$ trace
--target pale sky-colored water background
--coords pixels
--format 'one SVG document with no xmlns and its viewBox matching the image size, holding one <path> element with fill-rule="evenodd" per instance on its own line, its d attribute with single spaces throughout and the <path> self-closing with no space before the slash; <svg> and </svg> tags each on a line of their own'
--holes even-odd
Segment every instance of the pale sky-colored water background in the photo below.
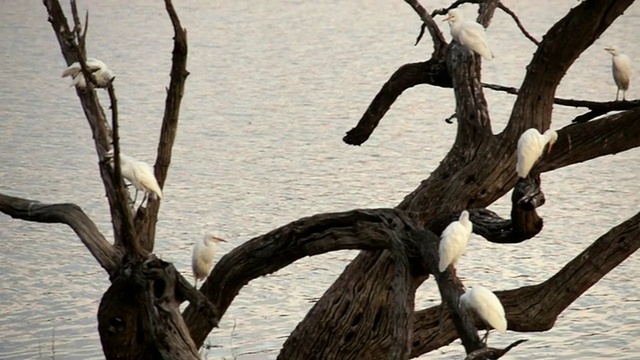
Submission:
<svg viewBox="0 0 640 360">
<path fill-rule="evenodd" d="M 283 1 L 273 2 L 221 1 L 213 2 L 181 1 L 175 5 L 189 36 L 189 72 L 180 125 L 158 224 L 156 253 L 188 274 L 191 246 L 209 229 L 231 241 L 220 249 L 219 256 L 247 240 L 293 220 L 316 213 L 395 205 L 438 165 L 455 138 L 455 127 L 442 121 L 454 111 L 453 91 L 423 85 L 406 91 L 387 114 L 371 138 L 361 147 L 346 146 L 340 138 L 353 127 L 380 87 L 400 65 L 429 58 L 431 42 L 413 46 L 421 22 L 404 1 Z M 39 1 L 7 1 L 0 1 L 0 192 L 50 203 L 75 202 L 81 206 L 109 238 L 111 228 L 104 193 L 99 179 L 91 136 L 74 91 L 60 75 L 65 66 L 44 8 Z M 96 327 L 98 301 L 109 284 L 107 276 L 67 226 L 30 223 L 0 215 L 0 359 L 103 359 Z M 639 149 L 543 174 L 547 204 L 540 209 L 546 228 L 534 239 L 519 245 L 495 245 L 474 237 L 458 271 L 467 285 L 481 284 L 496 290 L 531 285 L 546 279 L 604 232 L 636 213 L 640 204 Z M 124 152 L 149 162 L 154 159 L 169 72 L 172 31 L 162 1 L 109 1 L 80 2 L 81 9 L 90 8 L 89 55 L 105 61 L 115 71 Z M 208 359 L 236 356 L 240 359 L 274 358 L 285 338 L 356 253 L 345 251 L 304 259 L 271 276 L 254 280 L 243 289 L 207 342 L 216 347 L 205 352 Z M 508 358 L 604 358 L 628 359 L 640 357 L 640 287 L 636 280 L 640 267 L 634 255 L 563 312 L 553 330 L 543 333 L 492 335 L 491 342 L 497 347 L 525 337 L 530 340 L 509 354 Z M 578 59 L 558 89 L 558 96 L 605 101 L 615 97 L 609 55 L 601 48 L 616 44 L 633 59 L 640 59 L 640 6 L 634 5 Z M 518 87 L 534 48 L 500 10 L 487 33 L 496 58 L 483 64 L 484 81 Z M 507 1 L 534 36 L 539 37 L 577 1 Z M 487 91 L 495 131 L 500 131 L 509 115 L 513 97 Z M 418 291 L 416 307 L 423 308 L 440 302 L 436 288 L 430 280 Z M 423 357 L 427 358 L 461 358 L 463 349 L 455 343 Z M 560 107 L 555 110 L 553 127 L 564 127 L 579 111 Z M 502 199 L 491 209 L 508 216 L 508 200 Z M 422 2 L 429 9 L 446 5 L 443 1 Z M 635 99 L 639 93 L 634 82 L 627 96 Z"/>
</svg>

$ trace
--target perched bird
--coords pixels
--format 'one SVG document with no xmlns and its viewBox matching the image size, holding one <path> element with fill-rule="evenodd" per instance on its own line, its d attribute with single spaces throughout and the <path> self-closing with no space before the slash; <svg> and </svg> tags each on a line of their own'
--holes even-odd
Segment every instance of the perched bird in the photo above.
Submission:
<svg viewBox="0 0 640 360">
<path fill-rule="evenodd" d="M 110 80 L 114 77 L 113 72 L 108 68 L 104 62 L 94 58 L 87 58 L 86 63 L 88 68 L 92 73 L 96 79 L 98 88 L 106 88 L 109 84 Z M 76 86 L 82 89 L 86 88 L 86 81 L 82 73 L 80 62 L 75 62 L 62 72 L 62 77 L 72 76 L 72 82 L 71 86 Z"/>
<path fill-rule="evenodd" d="M 195 285 L 197 285 L 197 281 L 204 279 L 207 277 L 213 266 L 213 262 L 217 249 L 217 242 L 225 242 L 227 241 L 209 234 L 204 236 L 203 240 L 195 243 L 194 246 L 192 256 L 192 269 L 195 280 Z"/>
<path fill-rule="evenodd" d="M 134 204 L 136 200 L 138 191 L 143 191 L 145 194 L 141 205 L 149 195 L 154 199 L 162 199 L 162 191 L 154 174 L 153 168 L 145 162 L 139 161 L 127 155 L 120 153 L 121 175 L 127 180 L 137 189 L 134 198 Z M 106 156 L 113 157 L 113 149 Z M 110 163 L 113 167 L 113 162 Z"/>
<path fill-rule="evenodd" d="M 494 293 L 482 286 L 474 286 L 460 296 L 460 304 L 464 307 L 473 310 L 487 325 L 487 331 L 483 339 L 486 344 L 489 332 L 489 326 L 501 333 L 507 332 L 507 322 L 504 309 L 500 301 Z"/>
<path fill-rule="evenodd" d="M 459 10 L 453 9 L 448 11 L 447 17 L 442 21 L 448 21 L 449 23 L 452 37 L 467 48 L 487 59 L 493 59 L 494 56 L 487 43 L 485 32 L 485 28 L 480 24 L 471 20 L 464 20 L 463 13 Z"/>
<path fill-rule="evenodd" d="M 618 101 L 619 93 L 621 89 L 623 93 L 623 100 L 625 100 L 625 94 L 629 87 L 630 83 L 631 73 L 631 62 L 628 56 L 624 54 L 619 52 L 616 48 L 610 47 L 604 49 L 612 55 L 612 71 L 614 80 L 618 88 L 616 95 L 616 101 Z"/>
<path fill-rule="evenodd" d="M 535 128 L 531 128 L 522 133 L 518 141 L 517 148 L 517 163 L 516 168 L 518 176 L 525 179 L 536 162 L 542 155 L 546 146 L 548 145 L 547 154 L 551 151 L 553 144 L 557 141 L 558 135 L 556 131 L 549 129 L 542 134 Z"/>
<path fill-rule="evenodd" d="M 449 224 L 442 233 L 439 245 L 439 263 L 438 268 L 440 272 L 445 271 L 449 265 L 453 264 L 455 265 L 459 259 L 464 253 L 473 228 L 472 222 L 469 219 L 469 213 L 465 209 L 461 214 L 458 221 L 455 221 Z"/>
</svg>

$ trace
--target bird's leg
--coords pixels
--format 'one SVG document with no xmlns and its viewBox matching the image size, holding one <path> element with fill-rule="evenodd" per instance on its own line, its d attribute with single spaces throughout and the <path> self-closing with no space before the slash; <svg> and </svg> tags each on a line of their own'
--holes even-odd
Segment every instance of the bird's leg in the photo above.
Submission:
<svg viewBox="0 0 640 360">
<path fill-rule="evenodd" d="M 197 290 L 197 283 L 198 279 L 194 277 L 195 281 L 194 284 L 194 286 Z"/>
<path fill-rule="evenodd" d="M 134 197 L 133 203 L 135 204 L 136 200 L 137 200 L 138 190 L 136 187 L 136 191 Z"/>
<path fill-rule="evenodd" d="M 143 203 L 144 205 L 146 200 L 147 204 L 148 204 L 149 195 L 146 191 L 144 194 L 145 194 L 141 202 L 140 207 L 142 207 Z"/>
<path fill-rule="evenodd" d="M 623 90 L 623 101 L 626 101 L 626 90 Z"/>
<path fill-rule="evenodd" d="M 485 334 L 482 339 L 482 341 L 483 341 L 485 345 L 487 344 L 489 332 L 491 330 L 487 329 Z"/>
<path fill-rule="evenodd" d="M 616 101 L 618 101 L 620 89 L 618 88 L 616 95 Z M 623 95 L 624 97 L 624 92 Z"/>
</svg>

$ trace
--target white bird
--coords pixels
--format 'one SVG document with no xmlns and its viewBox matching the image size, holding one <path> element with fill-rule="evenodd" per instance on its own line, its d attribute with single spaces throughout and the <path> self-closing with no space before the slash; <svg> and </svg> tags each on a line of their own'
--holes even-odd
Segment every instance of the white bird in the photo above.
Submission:
<svg viewBox="0 0 640 360">
<path fill-rule="evenodd" d="M 135 159 L 120 152 L 121 175 L 126 179 L 136 188 L 136 193 L 134 199 L 134 204 L 136 200 L 138 191 L 142 191 L 146 194 L 141 204 L 145 201 L 146 197 L 150 195 L 154 199 L 162 199 L 162 191 L 154 174 L 153 168 L 146 163 Z M 106 155 L 109 156 L 113 156 L 113 149 Z M 113 162 L 110 163 L 113 167 Z"/>
<path fill-rule="evenodd" d="M 458 221 L 455 221 L 449 224 L 442 233 L 439 245 L 439 271 L 442 272 L 446 270 L 449 265 L 453 264 L 455 265 L 459 259 L 464 253 L 473 228 L 473 224 L 469 219 L 469 213 L 465 209 L 461 214 Z"/>
<path fill-rule="evenodd" d="M 94 58 L 87 58 L 86 63 L 88 68 L 92 73 L 96 79 L 99 88 L 106 88 L 111 80 L 114 76 L 112 71 L 108 68 L 104 62 Z M 86 81 L 82 73 L 80 64 L 79 62 L 75 62 L 62 72 L 62 77 L 72 76 L 72 82 L 71 86 L 76 86 L 82 89 L 86 88 Z"/>
<path fill-rule="evenodd" d="M 610 47 L 604 49 L 612 55 L 612 71 L 615 82 L 618 88 L 616 95 L 616 101 L 618 101 L 619 93 L 621 89 L 623 93 L 623 100 L 625 100 L 625 94 L 629 87 L 630 83 L 631 74 L 632 74 L 630 58 L 626 55 L 619 52 L 616 48 Z"/>
<path fill-rule="evenodd" d="M 194 246 L 192 256 L 192 269 L 195 280 L 195 286 L 197 285 L 197 281 L 204 279 L 207 277 L 213 266 L 213 262 L 217 249 L 217 242 L 225 242 L 227 241 L 209 234 L 204 236 L 203 240 L 195 243 Z"/>
<path fill-rule="evenodd" d="M 556 131 L 549 129 L 542 134 L 535 128 L 531 128 L 522 133 L 518 141 L 517 148 L 517 161 L 516 170 L 519 177 L 524 178 L 528 176 L 530 171 L 536 162 L 542 155 L 545 147 L 548 143 L 548 147 L 547 154 L 551 151 L 553 144 L 557 141 L 558 135 Z"/>
<path fill-rule="evenodd" d="M 468 290 L 460 296 L 460 304 L 464 307 L 473 310 L 487 325 L 487 331 L 483 339 L 485 343 L 489 333 L 489 326 L 497 330 L 498 332 L 503 333 L 507 331 L 507 322 L 504 309 L 499 299 L 493 292 L 482 286 L 476 286 Z"/>
<path fill-rule="evenodd" d="M 487 59 L 493 59 L 494 56 L 487 43 L 485 32 L 485 28 L 480 24 L 471 20 L 464 20 L 463 13 L 459 10 L 453 9 L 448 11 L 447 17 L 442 21 L 448 21 L 449 23 L 452 37 L 467 48 L 477 53 Z"/>
</svg>

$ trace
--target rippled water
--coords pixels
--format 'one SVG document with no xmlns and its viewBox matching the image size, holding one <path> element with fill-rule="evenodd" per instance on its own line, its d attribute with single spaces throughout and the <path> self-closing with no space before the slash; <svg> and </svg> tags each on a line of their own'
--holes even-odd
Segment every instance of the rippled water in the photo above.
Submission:
<svg viewBox="0 0 640 360">
<path fill-rule="evenodd" d="M 451 90 L 421 86 L 403 93 L 366 145 L 352 148 L 341 143 L 342 134 L 354 125 L 383 82 L 400 64 L 424 60 L 430 53 L 429 42 L 413 47 L 420 21 L 404 1 L 285 1 L 273 2 L 218 1 L 214 3 L 181 0 L 175 5 L 189 36 L 190 54 L 188 79 L 179 131 L 158 225 L 156 253 L 188 272 L 191 245 L 208 228 L 231 240 L 220 255 L 249 239 L 305 215 L 356 208 L 394 206 L 438 165 L 454 139 L 455 127 L 442 121 L 455 109 Z M 99 180 L 91 136 L 74 92 L 60 76 L 64 64 L 40 1 L 1 1 L 0 6 L 0 192 L 50 202 L 74 202 L 82 206 L 108 237 L 111 232 L 104 192 Z M 0 359 L 48 358 L 65 359 L 102 359 L 95 316 L 100 298 L 109 280 L 70 229 L 64 226 L 29 223 L 0 217 Z M 639 149 L 544 174 L 547 203 L 540 211 L 545 218 L 545 229 L 533 240 L 516 246 L 498 245 L 473 240 L 460 273 L 466 282 L 504 289 L 533 284 L 545 279 L 612 226 L 638 212 Z M 150 162 L 155 153 L 169 71 L 172 32 L 162 2 L 146 0 L 127 5 L 113 0 L 79 4 L 90 9 L 89 54 L 108 63 L 117 75 L 116 85 L 122 122 L 121 142 L 126 153 Z M 356 253 L 339 252 L 302 260 L 272 275 L 253 281 L 243 289 L 208 340 L 207 358 L 261 359 L 274 357 L 285 338 Z M 640 354 L 640 287 L 635 280 L 640 267 L 634 255 L 562 313 L 554 329 L 545 333 L 492 335 L 495 346 L 529 338 L 509 358 L 637 358 Z M 640 31 L 640 7 L 634 5 L 576 63 L 557 90 L 560 97 L 612 100 L 615 90 L 604 46 L 617 45 L 633 59 L 640 58 L 636 34 Z M 488 34 L 497 59 L 484 63 L 484 81 L 518 87 L 534 47 L 520 36 L 512 22 L 498 11 Z M 524 23 L 538 39 L 576 0 L 531 2 L 507 1 L 521 16 Z M 504 126 L 514 98 L 489 92 L 488 99 L 496 131 Z M 433 282 L 427 282 L 418 292 L 416 307 L 423 308 L 440 302 Z M 553 127 L 562 127 L 580 112 L 557 107 Z M 429 354 L 432 358 L 459 358 L 463 349 L 455 344 Z M 508 215 L 508 201 L 504 198 L 491 208 Z M 422 1 L 429 9 L 446 3 Z M 627 96 L 638 97 L 635 82 Z"/>
</svg>

